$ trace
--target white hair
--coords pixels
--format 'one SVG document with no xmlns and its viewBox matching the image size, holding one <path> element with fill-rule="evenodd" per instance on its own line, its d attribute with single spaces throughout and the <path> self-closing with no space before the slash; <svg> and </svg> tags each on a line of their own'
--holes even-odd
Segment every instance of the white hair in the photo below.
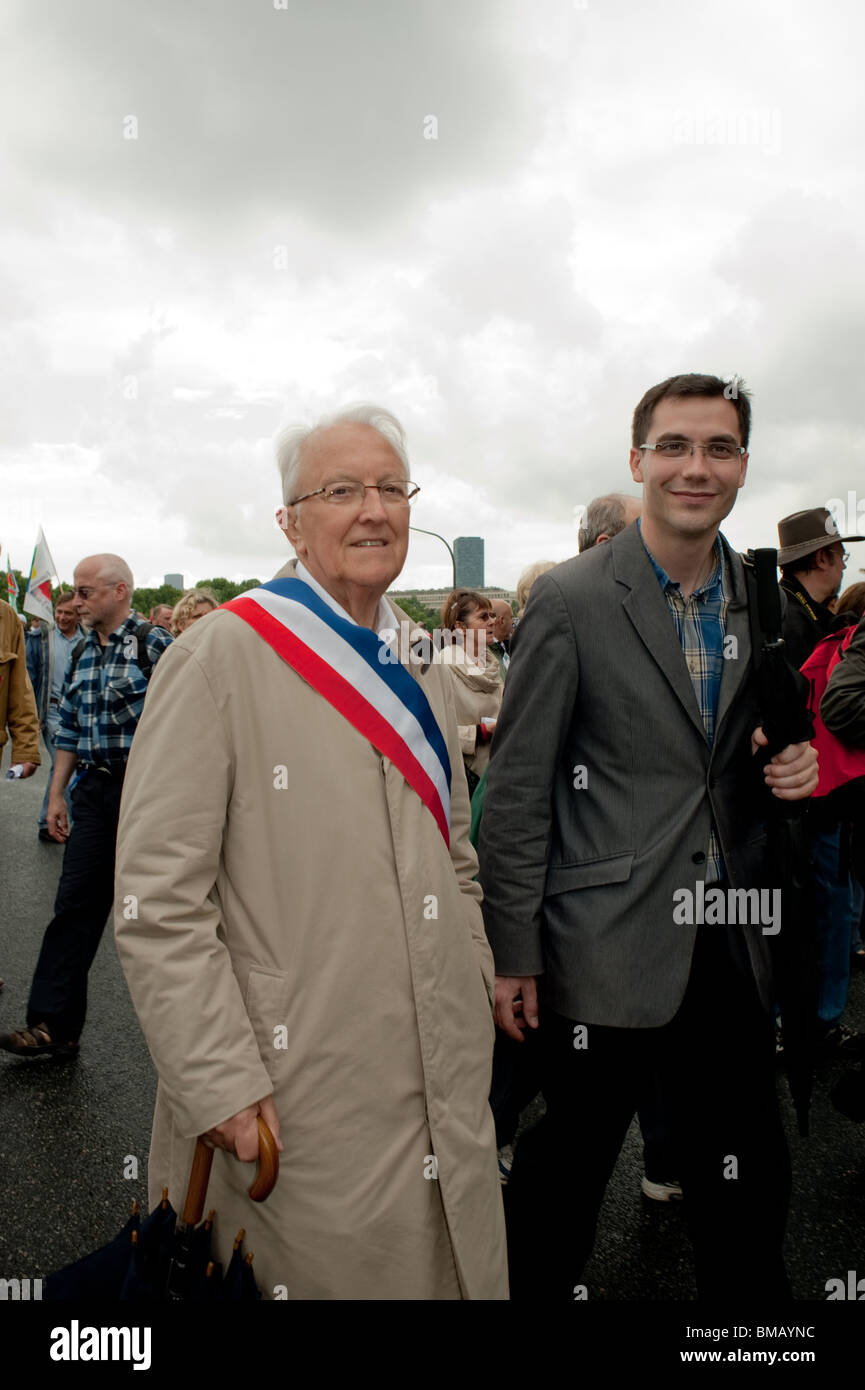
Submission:
<svg viewBox="0 0 865 1390">
<path fill-rule="evenodd" d="M 291 426 L 279 432 L 275 441 L 276 459 L 282 482 L 283 502 L 288 506 L 296 491 L 303 450 L 313 436 L 333 427 L 350 424 L 360 424 L 370 426 L 382 436 L 400 460 L 408 479 L 409 467 L 404 432 L 402 426 L 395 416 L 383 408 L 369 403 L 361 402 L 347 406 L 332 414 L 322 417 L 312 425 Z"/>
</svg>

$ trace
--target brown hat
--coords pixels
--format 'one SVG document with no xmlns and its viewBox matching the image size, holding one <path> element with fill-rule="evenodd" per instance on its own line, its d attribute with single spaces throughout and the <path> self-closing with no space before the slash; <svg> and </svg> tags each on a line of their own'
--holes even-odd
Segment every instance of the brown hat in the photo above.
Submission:
<svg viewBox="0 0 865 1390">
<path fill-rule="evenodd" d="M 839 541 L 848 542 L 862 541 L 865 537 L 858 535 L 840 536 L 834 519 L 828 509 L 821 507 L 797 512 L 782 519 L 778 524 L 778 531 L 780 546 L 778 553 L 778 565 L 784 565 L 831 545 Z"/>
</svg>

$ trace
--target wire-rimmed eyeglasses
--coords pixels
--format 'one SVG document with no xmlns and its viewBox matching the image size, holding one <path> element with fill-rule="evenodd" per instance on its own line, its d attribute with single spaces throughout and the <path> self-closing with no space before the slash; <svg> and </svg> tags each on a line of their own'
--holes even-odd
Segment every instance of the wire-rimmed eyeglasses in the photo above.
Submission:
<svg viewBox="0 0 865 1390">
<path fill-rule="evenodd" d="M 686 439 L 665 440 L 657 444 L 644 444 L 637 447 L 641 450 L 648 450 L 656 452 L 663 458 L 674 459 L 681 459 L 687 456 L 693 456 L 696 450 L 701 450 L 706 458 L 716 461 L 729 461 L 738 456 L 746 455 L 746 447 L 736 445 L 727 441 L 712 441 L 701 443 Z"/>
<path fill-rule="evenodd" d="M 378 490 L 383 504 L 387 506 L 409 506 L 420 490 L 419 486 L 408 480 L 392 480 L 379 484 L 365 484 L 355 481 L 344 480 L 330 483 L 292 500 L 287 505 L 296 505 L 302 501 L 319 496 L 332 505 L 361 505 L 365 497 L 366 491 L 370 489 Z"/>
</svg>

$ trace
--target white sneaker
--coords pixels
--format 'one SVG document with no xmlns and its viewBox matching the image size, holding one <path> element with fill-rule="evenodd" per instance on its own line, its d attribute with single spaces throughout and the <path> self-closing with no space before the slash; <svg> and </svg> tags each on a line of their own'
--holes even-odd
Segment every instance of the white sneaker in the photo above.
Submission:
<svg viewBox="0 0 865 1390">
<path fill-rule="evenodd" d="M 680 1184 L 675 1181 L 667 1181 L 659 1183 L 650 1181 L 647 1177 L 643 1176 L 641 1186 L 642 1193 L 647 1197 L 653 1200 L 666 1202 L 673 1201 L 683 1200 L 683 1191 Z"/>
<path fill-rule="evenodd" d="M 499 1179 L 502 1185 L 507 1185 L 510 1175 L 514 1158 L 514 1150 L 512 1145 L 505 1145 L 497 1150 Z"/>
</svg>

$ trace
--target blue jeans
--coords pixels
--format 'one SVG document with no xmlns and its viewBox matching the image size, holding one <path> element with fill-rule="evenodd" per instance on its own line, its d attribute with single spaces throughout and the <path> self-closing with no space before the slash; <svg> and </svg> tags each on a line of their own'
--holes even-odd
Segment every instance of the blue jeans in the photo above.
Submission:
<svg viewBox="0 0 865 1390">
<path fill-rule="evenodd" d="M 846 1006 L 849 983 L 851 936 L 853 921 L 853 894 L 849 874 L 839 883 L 840 827 L 818 832 L 811 829 L 809 836 L 814 868 L 818 947 L 818 1016 L 821 1026 L 827 1029 L 838 1024 Z"/>
</svg>

